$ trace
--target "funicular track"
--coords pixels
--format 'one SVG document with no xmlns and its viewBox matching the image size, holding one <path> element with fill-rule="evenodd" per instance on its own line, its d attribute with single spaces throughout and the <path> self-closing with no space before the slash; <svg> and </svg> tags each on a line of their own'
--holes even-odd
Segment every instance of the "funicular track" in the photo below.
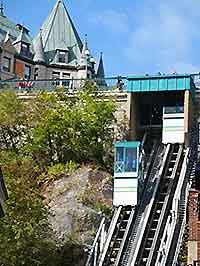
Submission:
<svg viewBox="0 0 200 266">
<path fill-rule="evenodd" d="M 90 251 L 90 254 L 87 261 L 86 266 L 102 266 L 111 265 L 115 266 L 120 264 L 124 249 L 127 244 L 127 239 L 129 239 L 130 232 L 134 224 L 138 221 L 137 216 L 138 210 L 133 206 L 121 206 L 116 208 L 109 226 L 108 230 L 103 229 L 106 238 L 104 242 L 102 248 L 102 239 L 100 231 L 102 231 L 103 225 L 100 225 L 99 232 L 96 237 L 93 246 Z M 144 171 L 144 181 L 143 194 L 144 194 L 149 182 L 150 182 L 152 186 L 152 179 L 160 165 L 161 158 L 163 151 L 163 146 L 156 141 L 148 141 L 147 146 L 150 153 L 146 153 L 145 158 L 143 157 L 145 173 Z M 146 138 L 144 137 L 143 144 Z M 143 197 L 142 195 L 140 201 L 141 201 Z M 102 224 L 106 222 L 103 220 Z"/>
<path fill-rule="evenodd" d="M 98 265 L 105 266 L 109 266 L 114 265 L 117 256 L 120 249 L 121 244 L 123 240 L 126 236 L 127 228 L 129 228 L 131 224 L 132 220 L 134 216 L 135 208 L 130 206 L 126 206 L 124 207 L 120 207 L 116 210 L 118 210 L 118 218 L 116 219 L 116 223 L 114 227 L 110 229 L 111 233 L 110 237 L 110 241 L 108 238 L 109 245 L 106 246 L 106 244 Z"/>
<path fill-rule="evenodd" d="M 129 265 L 150 266 L 154 266 L 160 246 L 160 239 L 165 227 L 171 208 L 172 201 L 180 173 L 181 168 L 183 159 L 183 149 L 181 145 L 175 144 L 171 145 L 170 149 L 164 169 L 163 173 L 160 180 L 153 205 L 151 210 L 147 224 L 145 229 L 140 247 L 135 260 Z"/>
<path fill-rule="evenodd" d="M 175 238 L 172 233 L 169 237 L 170 230 L 174 231 L 177 241 L 181 242 L 180 228 L 184 228 L 184 223 L 180 223 L 184 218 L 186 206 L 185 199 L 187 196 L 185 192 L 188 185 L 185 176 L 187 165 L 188 149 L 185 154 L 182 144 L 171 144 L 165 145 L 154 143 L 151 153 L 146 158 L 144 189 L 141 198 L 137 207 L 129 206 L 121 206 L 116 208 L 111 222 L 106 234 L 106 237 L 100 252 L 91 253 L 88 261 L 87 266 L 132 266 L 136 265 L 141 266 L 155 266 L 168 265 L 169 259 L 171 254 L 177 253 L 178 248 L 173 247 Z M 177 205 L 173 202 L 179 202 L 179 198 L 181 199 L 178 207 L 180 211 L 179 220 L 180 221 L 177 225 L 177 215 L 178 211 L 171 205 Z M 169 247 L 162 252 L 162 247 L 163 243 Z M 177 193 L 179 194 L 177 197 L 173 196 Z M 167 244 L 165 243 L 167 236 Z M 175 265 L 171 263 L 169 265 Z"/>
<path fill-rule="evenodd" d="M 114 234 L 109 238 L 109 235 L 107 239 L 109 241 L 109 245 L 107 247 L 105 243 L 104 251 L 100 259 L 98 266 L 107 266 L 112 265 L 114 266 L 121 265 L 122 254 L 125 247 L 129 238 L 130 231 L 133 227 L 137 231 L 137 226 L 139 219 L 138 215 L 138 211 L 135 207 L 131 206 L 124 207 L 119 207 L 118 210 L 120 209 L 121 213 L 120 213 L 114 232 L 110 227 L 110 231 Z M 150 153 L 146 159 L 145 174 L 145 183 L 144 187 L 145 189 L 148 183 L 152 180 L 158 170 L 159 166 L 160 159 L 163 152 L 163 145 L 159 145 L 158 143 L 154 142 Z M 144 189 L 143 194 L 149 193 Z M 135 225 L 135 227 L 132 226 Z"/>
<path fill-rule="evenodd" d="M 164 145 L 155 144 L 150 157 L 149 162 L 147 165 L 146 180 L 146 185 L 143 194 L 140 206 L 136 209 L 135 216 L 132 222 L 132 225 L 128 233 L 127 232 L 127 237 L 123 246 L 122 246 L 117 260 L 115 266 L 121 265 L 125 266 L 128 265 L 131 255 L 134 251 L 135 246 L 136 248 L 136 243 L 134 242 L 138 242 L 137 235 L 139 226 L 141 222 L 143 222 L 144 215 L 145 211 L 145 207 L 150 203 L 152 196 L 154 192 L 154 187 L 157 181 L 157 179 L 155 178 L 159 168 L 161 165 L 163 155 L 165 150 L 163 146 Z"/>
</svg>

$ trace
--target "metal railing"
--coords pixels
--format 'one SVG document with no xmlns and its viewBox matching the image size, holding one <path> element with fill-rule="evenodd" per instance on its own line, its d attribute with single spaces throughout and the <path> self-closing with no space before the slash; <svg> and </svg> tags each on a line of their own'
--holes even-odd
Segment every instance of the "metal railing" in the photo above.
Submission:
<svg viewBox="0 0 200 266">
<path fill-rule="evenodd" d="M 4 90 L 9 90 L 7 89 L 14 90 L 20 92 L 37 92 L 43 90 L 43 91 L 54 92 L 62 88 L 63 89 L 70 93 L 71 92 L 78 90 L 84 87 L 85 82 L 92 82 L 96 84 L 97 90 L 102 91 L 108 91 L 108 92 L 117 90 L 120 91 L 126 90 L 128 79 L 126 76 L 117 76 L 113 77 L 110 77 L 102 79 L 95 78 L 87 79 L 78 79 L 74 78 L 64 79 L 45 79 L 35 80 L 31 79 L 27 80 L 23 79 L 0 80 L 0 92 Z M 191 74 L 193 81 L 197 88 L 197 91 L 199 91 L 200 85 L 200 74 Z"/>
<path fill-rule="evenodd" d="M 89 253 L 88 260 L 87 258 L 86 266 L 96 266 L 97 264 L 98 258 L 101 253 L 102 253 L 106 239 L 107 235 L 106 224 L 106 219 L 107 218 L 103 217 L 98 230 L 94 241 Z"/>
<path fill-rule="evenodd" d="M 86 83 L 90 83 L 94 86 L 94 90 L 106 92 L 106 91 L 110 92 L 111 91 L 121 91 L 125 90 L 127 82 L 127 79 L 124 77 L 110 77 L 112 78 L 99 79 L 93 78 L 95 79 L 51 79 L 29 80 L 0 80 L 0 91 L 11 90 L 12 90 L 16 91 L 20 93 L 27 92 L 32 93 L 36 93 L 40 91 L 55 92 L 61 90 L 63 90 L 69 93 L 73 93 L 75 91 L 83 89 L 86 85 Z"/>
</svg>

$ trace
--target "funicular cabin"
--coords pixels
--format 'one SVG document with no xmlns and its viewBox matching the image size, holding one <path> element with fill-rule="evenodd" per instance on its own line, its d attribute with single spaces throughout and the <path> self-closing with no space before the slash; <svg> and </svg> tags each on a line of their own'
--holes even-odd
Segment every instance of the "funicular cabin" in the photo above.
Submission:
<svg viewBox="0 0 200 266">
<path fill-rule="evenodd" d="M 114 179 L 114 187 L 113 204 L 114 206 L 127 205 L 133 206 L 137 205 L 138 197 L 138 182 L 139 178 L 140 156 L 140 142 L 135 141 L 129 142 L 114 142 L 115 150 L 115 156 Z"/>
<path fill-rule="evenodd" d="M 162 118 L 163 123 L 162 138 L 162 143 L 166 144 L 169 143 L 184 143 L 184 107 L 182 106 L 166 106 L 168 107 L 163 107 L 163 120 Z"/>
</svg>

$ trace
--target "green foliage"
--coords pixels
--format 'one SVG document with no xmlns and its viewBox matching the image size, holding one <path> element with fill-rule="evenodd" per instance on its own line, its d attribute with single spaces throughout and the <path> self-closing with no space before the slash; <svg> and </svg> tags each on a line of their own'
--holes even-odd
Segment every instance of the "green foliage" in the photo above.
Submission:
<svg viewBox="0 0 200 266">
<path fill-rule="evenodd" d="M 44 172 L 40 177 L 40 182 L 48 182 L 56 180 L 60 178 L 64 175 L 66 174 L 73 173 L 77 168 L 78 170 L 79 164 L 70 160 L 70 161 L 65 164 L 60 163 L 54 164 L 53 164 L 47 168 L 47 173 L 45 174 Z"/>
<path fill-rule="evenodd" d="M 16 94 L 8 91 L 0 94 L 0 160 L 6 180 L 7 187 L 9 192 L 9 199 L 5 205 L 6 217 L 0 221 L 0 262 L 5 266 L 47 266 L 76 265 L 83 253 L 83 249 L 80 245 L 69 240 L 64 247 L 58 248 L 58 244 L 54 240 L 52 232 L 47 219 L 47 211 L 44 205 L 40 187 L 43 182 L 49 182 L 77 169 L 81 163 L 94 162 L 103 166 L 108 165 L 104 159 L 107 151 L 111 149 L 113 129 L 112 128 L 113 114 L 115 107 L 112 100 L 97 96 L 96 86 L 88 81 L 83 86 L 83 90 L 75 95 L 66 96 L 65 91 L 60 88 L 54 95 L 42 92 L 34 99 L 26 103 L 17 98 Z M 103 201 L 92 202 L 92 196 L 89 200 L 83 197 L 82 201 L 99 211 L 109 212 Z M 69 186 L 74 186 L 73 181 Z"/>
<path fill-rule="evenodd" d="M 65 173 L 65 165 L 60 163 L 53 165 L 49 167 L 48 168 L 48 172 L 47 174 L 49 179 L 53 179 L 54 180 L 61 176 Z"/>
<path fill-rule="evenodd" d="M 80 244 L 78 240 L 77 240 L 72 236 L 69 235 L 65 242 L 64 246 L 60 249 L 58 254 L 59 256 L 59 257 L 56 264 L 54 265 L 59 266 L 84 266 L 85 264 L 86 259 L 86 255 L 81 244 Z"/>
<path fill-rule="evenodd" d="M 111 207 L 107 205 L 103 199 L 98 196 L 96 192 L 96 188 L 94 188 L 88 187 L 85 192 L 81 193 L 78 193 L 77 196 L 76 195 L 78 201 L 84 205 L 93 209 L 99 212 L 103 213 L 107 215 L 110 215 L 112 211 Z"/>
<path fill-rule="evenodd" d="M 188 241 L 189 229 L 188 225 L 186 225 L 184 234 L 181 246 L 179 257 L 179 261 L 182 263 L 187 263 L 188 255 Z"/>
<path fill-rule="evenodd" d="M 37 172 L 37 168 L 32 160 L 28 158 L 18 158 L 4 164 L 3 170 L 6 177 L 6 182 L 9 193 L 9 197 L 5 207 L 6 215 L 4 219 L 0 220 L 0 261 L 5 265 L 13 266 L 30 265 L 54 265 L 53 262 L 49 264 L 51 260 L 54 260 L 56 242 L 49 239 L 52 239 L 51 231 L 46 218 L 47 212 L 43 205 L 43 199 L 36 182 Z"/>
<path fill-rule="evenodd" d="M 36 98 L 32 104 L 32 114 L 30 123 L 31 123 L 33 127 L 31 141 L 26 145 L 26 149 L 40 164 L 65 163 L 71 160 L 79 163 L 86 162 L 96 162 L 105 166 L 104 157 L 108 146 L 112 146 L 112 129 L 113 113 L 115 109 L 115 106 L 111 100 L 105 100 L 103 97 L 99 98 L 94 95 L 96 94 L 91 94 L 91 88 L 89 87 L 88 89 L 77 93 L 76 95 L 70 98 L 63 93 L 51 94 L 42 93 Z"/>
<path fill-rule="evenodd" d="M 70 161 L 74 161 L 78 163 L 95 162 L 102 165 L 107 166 L 108 162 L 104 159 L 107 152 L 112 146 L 112 140 L 113 130 L 112 126 L 113 118 L 113 113 L 115 110 L 115 105 L 112 100 L 101 96 L 97 97 L 96 92 L 97 88 L 93 83 L 85 82 L 83 89 L 73 96 L 67 96 L 62 90 L 54 94 L 50 94 L 42 92 L 34 99 L 27 104 L 18 99 L 16 94 L 12 92 L 0 93 L 0 146 L 1 150 L 11 151 L 19 154 L 30 155 L 41 167 L 58 163 L 66 163 Z"/>
<path fill-rule="evenodd" d="M 17 95 L 13 93 L 8 91 L 0 94 L 0 147 L 1 149 L 12 150 L 16 152 L 18 152 L 20 148 L 21 147 L 26 143 L 26 139 L 28 136 L 27 115 L 26 117 L 25 107 L 23 103 L 17 99 Z"/>
<path fill-rule="evenodd" d="M 79 164 L 75 162 L 70 160 L 70 161 L 65 164 L 65 167 L 66 171 L 72 173 L 79 168 L 80 165 Z"/>
</svg>

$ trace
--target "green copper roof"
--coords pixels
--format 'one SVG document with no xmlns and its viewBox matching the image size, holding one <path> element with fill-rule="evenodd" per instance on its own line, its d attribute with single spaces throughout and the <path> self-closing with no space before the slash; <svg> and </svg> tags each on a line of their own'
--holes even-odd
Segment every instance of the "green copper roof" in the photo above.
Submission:
<svg viewBox="0 0 200 266">
<path fill-rule="evenodd" d="M 174 74 L 170 75 L 165 75 L 147 76 L 149 75 L 141 76 L 129 76 L 128 78 L 128 82 L 127 91 L 130 92 L 140 92 L 167 91 L 188 90 L 195 90 L 195 86 L 193 81 L 191 75 L 187 74 Z"/>
<path fill-rule="evenodd" d="M 47 63 L 54 63 L 55 56 L 56 50 L 60 49 L 63 50 L 69 50 L 69 64 L 76 65 L 81 55 L 82 47 L 83 46 L 80 38 L 70 17 L 64 4 L 63 0 L 57 0 L 56 4 L 51 12 L 45 21 L 41 28 L 42 32 L 42 37 L 44 49 L 45 57 Z M 39 33 L 34 40 L 34 47 L 36 47 L 40 37 Z"/>
<path fill-rule="evenodd" d="M 20 28 L 14 23 L 5 16 L 0 15 L 0 41 L 3 41 L 5 39 L 7 32 L 9 32 L 11 40 L 14 41 L 20 36 L 21 32 Z M 32 43 L 32 40 L 28 33 L 23 33 L 23 41 L 25 41 L 27 43 Z"/>
<path fill-rule="evenodd" d="M 15 44 L 21 42 L 23 42 L 31 45 L 32 44 L 32 40 L 30 40 L 30 37 L 29 39 L 24 29 L 22 28 L 19 35 L 15 41 L 12 43 Z"/>
</svg>

